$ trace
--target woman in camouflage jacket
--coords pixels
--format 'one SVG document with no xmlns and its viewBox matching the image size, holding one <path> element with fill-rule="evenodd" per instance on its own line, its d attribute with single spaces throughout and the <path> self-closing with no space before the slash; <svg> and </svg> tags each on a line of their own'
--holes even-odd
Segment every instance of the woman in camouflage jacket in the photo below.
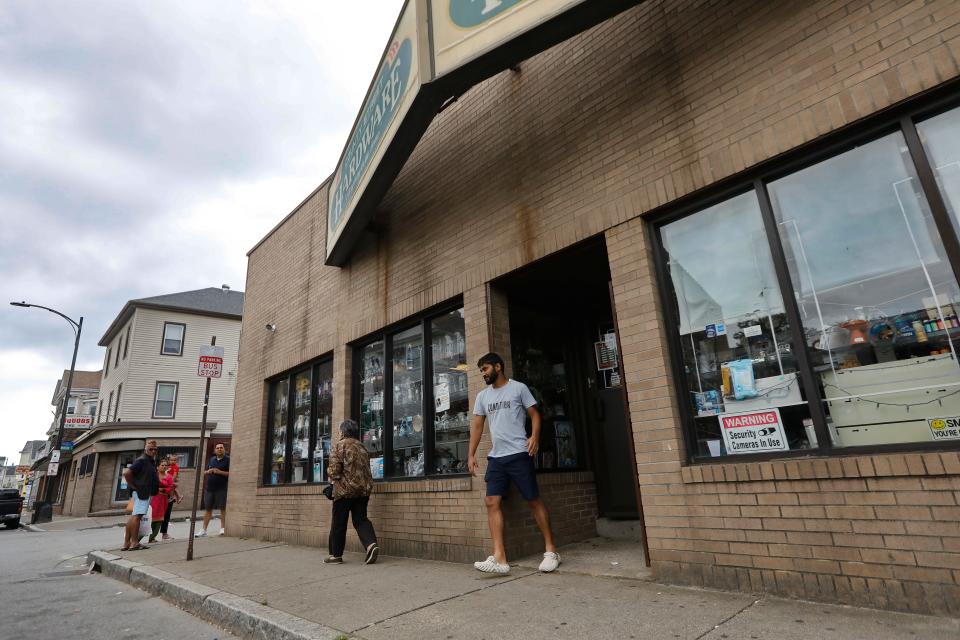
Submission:
<svg viewBox="0 0 960 640">
<path fill-rule="evenodd" d="M 359 427 L 354 420 L 345 420 L 340 426 L 341 437 L 332 448 L 329 461 L 328 477 L 333 487 L 333 497 L 331 523 L 329 538 L 329 557 L 323 561 L 329 564 L 338 564 L 343 562 L 342 558 L 345 545 L 348 515 L 365 549 L 365 564 L 373 564 L 378 557 L 379 547 L 373 526 L 367 515 L 367 508 L 373 485 L 368 453 L 359 440 Z"/>
</svg>

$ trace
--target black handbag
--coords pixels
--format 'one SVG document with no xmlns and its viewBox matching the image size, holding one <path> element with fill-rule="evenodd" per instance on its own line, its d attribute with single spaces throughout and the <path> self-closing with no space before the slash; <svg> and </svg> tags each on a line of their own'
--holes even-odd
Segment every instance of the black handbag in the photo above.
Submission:
<svg viewBox="0 0 960 640">
<path fill-rule="evenodd" d="M 327 484 L 322 491 L 323 495 L 327 497 L 329 500 L 333 500 L 333 484 Z"/>
</svg>

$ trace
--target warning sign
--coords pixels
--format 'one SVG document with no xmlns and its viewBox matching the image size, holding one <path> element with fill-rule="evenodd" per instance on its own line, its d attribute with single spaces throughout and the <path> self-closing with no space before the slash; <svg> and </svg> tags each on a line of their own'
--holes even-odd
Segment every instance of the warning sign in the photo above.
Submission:
<svg viewBox="0 0 960 640">
<path fill-rule="evenodd" d="M 220 378 L 221 376 L 224 353 L 223 347 L 211 346 L 201 346 L 198 368 L 198 376 L 212 378 Z"/>
<path fill-rule="evenodd" d="M 950 417 L 928 418 L 927 422 L 932 434 L 933 441 L 950 440 L 960 440 L 960 417 L 956 416 Z"/>
<path fill-rule="evenodd" d="M 751 453 L 770 451 L 780 451 L 789 449 L 784 433 L 781 419 L 778 408 L 763 411 L 735 414 L 725 414 L 719 416 L 722 434 L 727 452 L 732 454 Z"/>
</svg>

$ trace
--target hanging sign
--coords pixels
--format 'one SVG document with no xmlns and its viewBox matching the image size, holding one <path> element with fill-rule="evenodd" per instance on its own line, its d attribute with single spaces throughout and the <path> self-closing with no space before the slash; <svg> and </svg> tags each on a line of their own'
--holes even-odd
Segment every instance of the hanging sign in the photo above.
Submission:
<svg viewBox="0 0 960 640">
<path fill-rule="evenodd" d="M 58 474 L 59 464 L 58 462 L 49 462 L 46 473 L 47 476 L 55 476 Z"/>
<path fill-rule="evenodd" d="M 85 427 L 90 426 L 92 423 L 93 416 L 89 415 L 70 415 L 65 418 L 64 423 L 66 428 Z"/>
<path fill-rule="evenodd" d="M 778 409 L 772 408 L 767 410 L 754 412 L 733 414 L 721 414 L 719 419 L 724 442 L 727 452 L 732 454 L 753 453 L 769 451 L 781 451 L 789 449 L 783 428 L 781 417 Z"/>
<path fill-rule="evenodd" d="M 435 411 L 439 413 L 440 412 L 447 411 L 450 407 L 450 397 L 449 384 L 445 382 L 434 386 Z"/>
<path fill-rule="evenodd" d="M 217 346 L 201 346 L 198 367 L 198 377 L 219 378 L 221 377 L 224 354 L 224 348 Z"/>
<path fill-rule="evenodd" d="M 960 416 L 950 416 L 952 417 L 928 418 L 927 423 L 931 431 L 933 441 L 954 440 L 960 440 Z"/>
<path fill-rule="evenodd" d="M 594 343 L 598 371 L 603 371 L 617 368 L 618 360 L 615 341 L 612 346 L 609 342 L 605 341 L 598 341 Z"/>
<path fill-rule="evenodd" d="M 454 71 L 484 53 L 502 46 L 526 32 L 584 2 L 584 0 L 432 0 L 432 37 L 434 44 L 434 65 L 438 76 Z"/>
<path fill-rule="evenodd" d="M 329 187 L 327 239 L 328 257 L 341 234 L 356 205 L 420 89 L 417 2 L 408 2 L 402 13 L 344 150 Z"/>
</svg>

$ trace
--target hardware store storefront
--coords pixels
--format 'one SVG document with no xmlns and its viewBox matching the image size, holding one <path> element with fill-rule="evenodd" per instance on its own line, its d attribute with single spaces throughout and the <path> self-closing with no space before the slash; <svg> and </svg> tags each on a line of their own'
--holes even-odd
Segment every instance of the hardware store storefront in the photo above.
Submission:
<svg viewBox="0 0 960 640">
<path fill-rule="evenodd" d="M 641 521 L 653 575 L 668 581 L 923 612 L 960 612 L 960 376 L 957 364 L 960 254 L 960 8 L 948 3 L 721 3 L 646 1 L 461 92 L 432 121 L 371 216 L 344 249 L 328 211 L 343 178 L 327 180 L 250 252 L 236 412 L 228 533 L 324 546 L 330 507 L 321 494 L 334 425 L 347 416 L 359 420 L 378 478 L 370 510 L 386 553 L 460 561 L 485 557 L 489 543 L 481 479 L 464 474 L 467 418 L 482 384 L 474 364 L 489 349 L 505 354 L 510 374 L 531 384 L 545 419 L 537 467 L 561 544 L 594 536 L 597 517 Z M 537 531 L 519 500 L 508 500 L 508 552 L 537 552 Z"/>
</svg>

